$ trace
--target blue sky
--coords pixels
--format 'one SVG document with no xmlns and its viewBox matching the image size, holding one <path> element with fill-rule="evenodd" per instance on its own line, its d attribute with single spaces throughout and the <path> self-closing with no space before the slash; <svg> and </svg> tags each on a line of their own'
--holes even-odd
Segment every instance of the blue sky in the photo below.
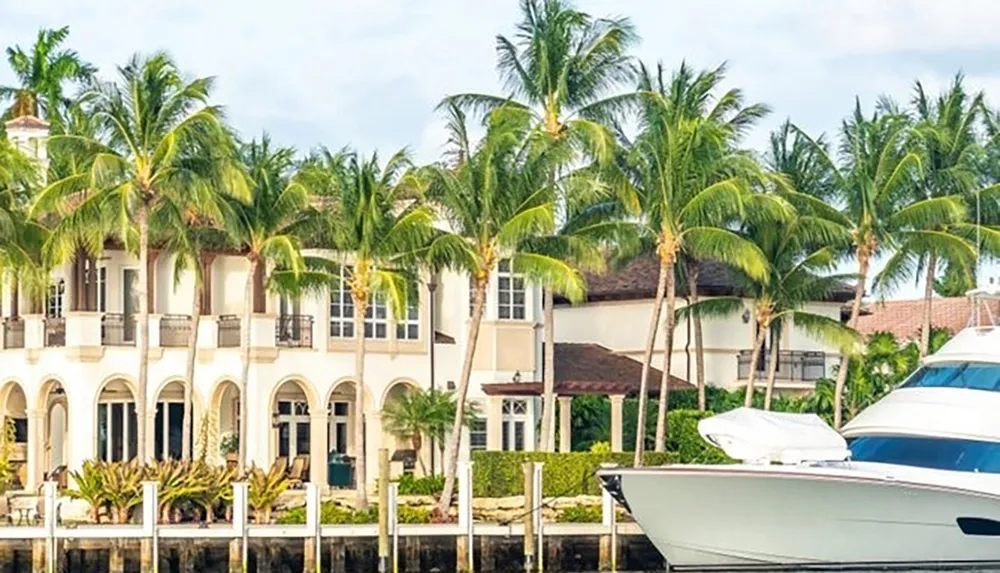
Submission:
<svg viewBox="0 0 1000 573">
<path fill-rule="evenodd" d="M 107 74 L 132 53 L 165 49 L 192 75 L 218 75 L 216 101 L 225 105 L 231 122 L 247 137 L 266 130 L 278 141 L 305 150 L 320 144 L 390 152 L 408 145 L 420 161 L 436 158 L 444 141 L 442 125 L 433 108 L 444 94 L 465 91 L 499 92 L 494 66 L 494 35 L 511 32 L 518 16 L 516 0 L 268 0 L 175 0 L 157 2 L 146 0 L 0 0 L 0 45 L 30 45 L 39 27 L 71 26 L 70 45 Z M 811 132 L 834 131 L 857 94 L 867 106 L 881 92 L 906 100 L 917 77 L 935 91 L 962 68 L 970 87 L 983 90 L 996 102 L 1000 92 L 1000 39 L 992 25 L 1000 19 L 1000 2 L 965 0 L 947 3 L 936 0 L 716 0 L 712 2 L 681 2 L 674 0 L 579 0 L 577 6 L 595 15 L 631 16 L 644 40 L 635 54 L 649 64 L 661 60 L 672 69 L 684 59 L 701 68 L 729 61 L 731 84 L 744 89 L 749 100 L 769 103 L 775 111 L 748 139 L 749 146 L 761 148 L 772 127 L 788 116 Z M 12 81 L 7 65 L 0 65 L 0 84 Z M 905 288 L 897 296 L 916 296 L 917 288 Z"/>
</svg>

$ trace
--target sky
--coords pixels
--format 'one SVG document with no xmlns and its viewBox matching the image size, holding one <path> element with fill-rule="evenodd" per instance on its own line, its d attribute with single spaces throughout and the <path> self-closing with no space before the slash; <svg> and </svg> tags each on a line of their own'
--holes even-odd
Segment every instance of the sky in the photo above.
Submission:
<svg viewBox="0 0 1000 573">
<path fill-rule="evenodd" d="M 434 110 L 443 95 L 460 92 L 502 93 L 495 71 L 494 36 L 511 33 L 518 18 L 518 0 L 239 0 L 61 0 L 0 0 L 0 45 L 30 46 L 40 27 L 71 26 L 69 45 L 108 76 L 133 53 L 166 50 L 191 76 L 218 76 L 214 101 L 225 105 L 229 121 L 247 138 L 267 130 L 275 141 L 305 151 L 322 144 L 335 149 L 348 144 L 365 153 L 378 150 L 385 155 L 407 146 L 419 162 L 437 159 L 445 139 L 442 119 Z M 698 68 L 729 64 L 728 86 L 743 88 L 749 102 L 766 102 L 774 113 L 747 137 L 748 146 L 762 150 L 771 129 L 788 117 L 811 133 L 834 132 L 857 96 L 868 109 L 880 93 L 906 101 L 917 78 L 936 93 L 960 70 L 966 74 L 968 88 L 984 90 L 994 105 L 1000 98 L 1000 38 L 993 23 L 1000 21 L 1000 3 L 989 0 L 730 0 L 685 3 L 675 0 L 577 0 L 578 7 L 596 16 L 630 16 L 643 40 L 634 54 L 649 65 L 661 61 L 672 70 L 684 60 Z M 895 293 L 894 298 L 912 298 L 923 292 L 914 284 Z M 9 84 L 13 78 L 6 64 L 0 64 L 0 84 Z"/>
</svg>

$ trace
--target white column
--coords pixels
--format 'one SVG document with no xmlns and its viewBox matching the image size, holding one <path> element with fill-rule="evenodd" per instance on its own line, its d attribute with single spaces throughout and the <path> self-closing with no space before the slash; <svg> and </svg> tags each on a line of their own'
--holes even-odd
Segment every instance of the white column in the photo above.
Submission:
<svg viewBox="0 0 1000 573">
<path fill-rule="evenodd" d="M 44 458 L 45 424 L 45 412 L 37 410 L 27 410 L 28 429 L 27 460 L 27 474 L 25 487 L 26 491 L 34 491 L 42 479 L 46 464 Z"/>
<path fill-rule="evenodd" d="M 66 347 L 91 346 L 98 346 L 102 345 L 101 330 L 102 313 L 77 311 L 66 313 Z"/>
<path fill-rule="evenodd" d="M 149 340 L 149 348 L 157 348 L 161 346 L 160 325 L 162 318 L 162 314 L 150 314 L 148 318 Z"/>
<path fill-rule="evenodd" d="M 44 348 L 44 339 L 45 335 L 44 322 L 44 316 L 39 314 L 33 314 L 29 315 L 24 315 L 24 349 L 40 348 Z"/>
<path fill-rule="evenodd" d="M 611 407 L 611 448 L 612 452 L 623 452 L 622 442 L 623 408 L 624 395 L 609 395 Z"/>
<path fill-rule="evenodd" d="M 327 409 L 323 408 L 320 413 L 313 413 L 310 418 L 310 462 L 309 479 L 311 483 L 316 485 L 322 491 L 326 489 L 327 483 L 328 423 Z"/>
<path fill-rule="evenodd" d="M 559 409 L 559 453 L 567 453 L 571 451 L 571 405 L 572 397 L 564 396 L 558 397 Z"/>
</svg>

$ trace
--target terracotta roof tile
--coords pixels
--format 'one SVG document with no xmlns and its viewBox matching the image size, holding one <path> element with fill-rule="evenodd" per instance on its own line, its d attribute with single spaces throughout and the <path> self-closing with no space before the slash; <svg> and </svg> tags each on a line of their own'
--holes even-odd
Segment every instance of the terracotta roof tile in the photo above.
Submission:
<svg viewBox="0 0 1000 573">
<path fill-rule="evenodd" d="M 878 332 L 890 332 L 899 340 L 911 340 L 919 337 L 923 321 L 924 299 L 915 300 L 899 300 L 879 301 L 866 305 L 863 312 L 858 318 L 857 330 L 865 336 Z M 954 333 L 968 325 L 972 307 L 968 297 L 951 297 L 949 298 L 935 298 L 933 302 L 931 324 L 935 327 L 944 328 Z M 990 301 L 989 306 L 995 318 L 1000 318 L 1000 301 Z"/>
<path fill-rule="evenodd" d="M 557 395 L 613 395 L 636 394 L 639 389 L 641 374 L 641 362 L 616 353 L 601 345 L 588 343 L 555 343 L 555 389 Z M 484 392 L 488 395 L 541 395 L 543 390 L 541 382 L 483 384 Z M 649 377 L 649 393 L 658 394 L 661 371 L 651 367 Z M 671 376 L 670 390 L 689 390 L 694 386 L 675 376 Z"/>
<path fill-rule="evenodd" d="M 32 116 L 21 116 L 6 122 L 5 124 L 7 128 L 25 128 L 46 129 L 50 126 L 47 122 L 39 118 Z"/>
</svg>

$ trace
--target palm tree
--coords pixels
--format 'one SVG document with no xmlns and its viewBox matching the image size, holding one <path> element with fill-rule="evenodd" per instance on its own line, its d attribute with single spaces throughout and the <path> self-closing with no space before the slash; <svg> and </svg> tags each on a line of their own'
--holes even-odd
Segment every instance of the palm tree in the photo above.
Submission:
<svg viewBox="0 0 1000 573">
<path fill-rule="evenodd" d="M 546 145 L 558 144 L 566 147 L 566 155 L 556 160 L 559 164 L 554 174 L 583 153 L 606 161 L 615 142 L 607 128 L 594 119 L 605 117 L 606 98 L 611 90 L 631 81 L 634 76 L 631 58 L 627 52 L 639 40 L 632 24 L 627 18 L 596 18 L 577 10 L 565 0 L 520 0 L 521 19 L 513 39 L 498 34 L 496 39 L 497 69 L 509 95 L 505 97 L 472 93 L 452 96 L 445 99 L 444 105 L 455 104 L 461 108 L 487 112 L 502 106 L 516 106 L 532 112 L 534 126 L 544 137 Z M 540 448 L 550 451 L 554 444 L 554 314 L 553 293 L 549 285 L 543 285 L 544 342 L 543 395 L 543 411 L 541 421 Z"/>
<path fill-rule="evenodd" d="M 450 226 L 451 232 L 442 232 L 431 244 L 429 256 L 435 266 L 449 266 L 469 275 L 471 288 L 471 312 L 462 371 L 457 392 L 458 403 L 450 435 L 445 486 L 437 508 L 443 514 L 449 506 L 454 487 L 462 429 L 465 418 L 465 406 L 479 330 L 485 307 L 485 296 L 490 277 L 501 261 L 513 271 L 564 293 L 573 301 L 583 296 L 583 281 L 579 272 L 563 261 L 538 253 L 522 250 L 526 240 L 551 234 L 555 227 L 554 214 L 555 191 L 552 184 L 553 162 L 529 140 L 532 116 L 520 107 L 500 108 L 489 113 L 484 138 L 473 148 L 469 143 L 464 113 L 451 105 L 449 127 L 453 144 L 452 156 L 460 159 L 454 166 L 435 165 L 425 169 L 429 182 L 428 197 Z"/>
<path fill-rule="evenodd" d="M 261 139 L 242 144 L 239 149 L 239 159 L 251 190 L 249 201 L 231 199 L 223 213 L 228 240 L 244 253 L 249 263 L 244 293 L 244 305 L 240 331 L 241 341 L 240 413 L 238 466 L 241 472 L 246 470 L 248 393 L 250 359 L 250 329 L 253 313 L 266 311 L 265 291 L 270 286 L 266 277 L 269 265 L 296 278 L 303 270 L 304 264 L 300 250 L 300 235 L 311 218 L 307 189 L 294 178 L 294 150 L 290 148 L 273 148 L 268 134 L 264 134 Z"/>
<path fill-rule="evenodd" d="M 338 157 L 324 150 L 324 158 L 316 164 L 325 176 L 314 178 L 327 181 L 317 194 L 328 202 L 323 220 L 325 244 L 343 258 L 342 264 L 344 280 L 351 293 L 354 308 L 355 364 L 357 414 L 354 418 L 355 442 L 360 450 L 356 460 L 357 501 L 358 507 L 367 507 L 366 473 L 363 406 L 365 391 L 364 371 L 366 354 L 366 339 L 375 335 L 366 333 L 365 318 L 368 307 L 375 300 L 386 300 L 395 317 L 405 316 L 408 300 L 414 295 L 416 280 L 414 269 L 433 232 L 433 212 L 419 200 L 418 186 L 408 172 L 410 161 L 405 151 L 398 152 L 381 166 L 376 153 L 367 159 L 352 153 Z"/>
<path fill-rule="evenodd" d="M 743 132 L 767 112 L 765 105 L 744 105 L 742 93 L 735 88 L 717 97 L 713 94 L 724 76 L 725 67 L 696 74 L 685 63 L 667 82 L 661 65 L 653 76 L 643 67 L 636 103 L 640 112 L 640 134 L 623 160 L 624 185 L 630 188 L 643 214 L 639 232 L 656 252 L 659 268 L 657 287 L 644 356 L 640 387 L 635 456 L 635 465 L 642 465 L 645 436 L 645 417 L 649 368 L 664 299 L 667 309 L 664 323 L 664 364 L 661 382 L 655 445 L 658 452 L 665 448 L 665 429 L 675 312 L 675 265 L 682 259 L 715 260 L 734 266 L 761 280 L 766 276 L 766 261 L 756 246 L 726 226 L 742 215 L 749 180 L 758 176 L 755 161 L 737 148 Z"/>
<path fill-rule="evenodd" d="M 908 124 L 907 118 L 895 112 L 883 101 L 869 118 L 863 114 L 860 103 L 857 99 L 853 114 L 842 122 L 839 153 L 842 162 L 839 166 L 830 158 L 827 148 L 821 140 L 810 139 L 801 129 L 795 129 L 810 145 L 818 158 L 828 170 L 835 201 L 841 209 L 843 218 L 851 237 L 850 252 L 857 264 L 855 293 L 847 325 L 855 329 L 873 258 L 892 252 L 895 247 L 911 238 L 922 237 L 929 241 L 934 240 L 935 231 L 927 231 L 945 224 L 961 222 L 964 212 L 960 199 L 948 196 L 911 201 L 908 192 L 920 169 L 920 157 L 905 148 Z M 834 388 L 834 426 L 839 429 L 842 421 L 843 390 L 848 372 L 848 356 L 842 356 Z"/>
<path fill-rule="evenodd" d="M 59 48 L 69 35 L 69 26 L 54 30 L 41 29 L 33 46 L 26 53 L 20 46 L 8 47 L 6 51 L 8 62 L 18 81 L 19 86 L 0 86 L 0 100 L 13 99 L 13 104 L 4 115 L 14 117 L 29 115 L 39 117 L 43 112 L 47 120 L 57 126 L 61 124 L 60 110 L 69 103 L 63 92 L 64 85 L 68 82 L 83 82 L 91 79 L 96 72 L 96 68 L 82 60 L 75 51 Z"/>
<path fill-rule="evenodd" d="M 207 103 L 213 84 L 211 77 L 186 81 L 173 61 L 165 54 L 157 53 L 147 57 L 133 56 L 125 66 L 119 67 L 117 82 L 96 84 L 85 97 L 102 136 L 100 140 L 80 135 L 55 136 L 49 141 L 57 149 L 86 159 L 86 169 L 53 182 L 40 193 L 35 202 L 35 209 L 45 212 L 65 209 L 68 197 L 79 198 L 74 210 L 99 229 L 111 221 L 127 250 L 138 250 L 139 268 L 136 295 L 139 301 L 136 323 L 138 357 L 137 394 L 136 399 L 140 422 L 136 430 L 138 459 L 147 461 L 145 444 L 147 395 L 149 291 L 150 218 L 164 205 L 184 197 L 200 195 L 203 189 L 215 187 L 240 198 L 246 195 L 245 184 L 233 162 L 231 137 L 224 125 L 221 109 Z M 91 252 L 100 250 L 100 233 L 93 233 L 89 243 Z M 56 261 L 75 253 L 74 249 L 51 253 Z"/>
<path fill-rule="evenodd" d="M 915 83 L 912 105 L 915 113 L 916 124 L 913 128 L 913 146 L 921 158 L 922 172 L 912 189 L 914 201 L 944 197 L 956 197 L 963 201 L 974 199 L 973 191 L 980 185 L 979 169 L 976 164 L 980 147 L 976 127 L 982 113 L 984 96 L 981 92 L 970 96 L 962 85 L 963 77 L 959 74 L 948 89 L 935 99 L 930 98 L 919 81 Z M 945 263 L 950 271 L 971 280 L 976 254 L 975 238 L 985 233 L 993 239 L 997 232 L 988 227 L 979 227 L 979 221 L 972 223 L 961 222 L 931 227 L 911 234 L 900 244 L 882 272 L 876 278 L 876 286 L 886 292 L 903 280 L 924 271 L 924 308 L 919 349 L 921 358 L 928 353 L 932 324 L 934 286 L 939 263 Z M 984 243 L 988 247 L 996 243 L 995 239 Z"/>
<path fill-rule="evenodd" d="M 413 449 L 417 454 L 423 473 L 428 474 L 421 454 L 424 436 L 435 437 L 443 450 L 447 433 L 450 428 L 457 406 L 453 392 L 447 391 L 415 389 L 384 405 L 381 415 L 385 429 L 397 437 L 410 440 Z M 465 405 L 465 426 L 470 427 L 477 417 L 477 409 L 475 403 L 470 402 Z"/>
</svg>

